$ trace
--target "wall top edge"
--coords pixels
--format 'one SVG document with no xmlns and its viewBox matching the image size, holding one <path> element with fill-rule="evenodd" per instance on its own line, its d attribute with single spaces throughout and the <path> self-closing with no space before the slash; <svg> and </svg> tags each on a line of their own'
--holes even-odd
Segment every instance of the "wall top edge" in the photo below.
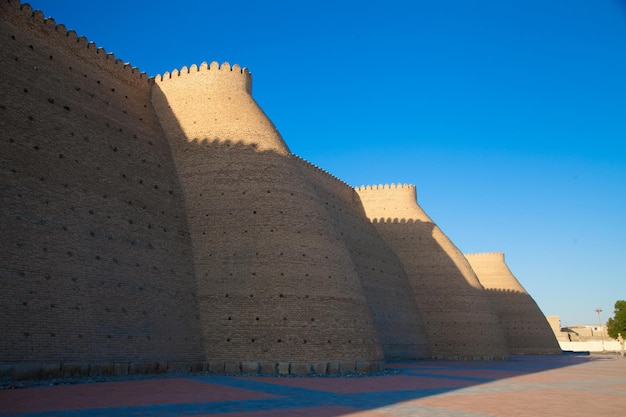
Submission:
<svg viewBox="0 0 626 417">
<path fill-rule="evenodd" d="M 481 252 L 477 253 L 470 253 L 464 254 L 465 257 L 469 257 L 486 256 L 493 256 L 504 257 L 504 253 L 502 252 Z"/>
<path fill-rule="evenodd" d="M 99 59 L 103 61 L 108 65 L 112 65 L 115 69 L 128 74 L 132 74 L 134 77 L 148 81 L 149 78 L 145 72 L 141 72 L 137 67 L 133 67 L 130 63 L 117 58 L 113 53 L 106 52 L 104 48 L 97 46 L 93 41 L 89 41 L 85 36 L 79 36 L 74 30 L 69 29 L 63 24 L 57 24 L 54 18 L 45 16 L 43 11 L 34 9 L 29 3 L 22 3 L 18 0 L 4 0 L 1 8 L 7 12 L 7 17 L 15 22 L 25 21 L 26 24 L 31 24 L 33 27 L 38 28 L 50 38 L 56 38 L 61 42 L 65 42 L 70 48 L 82 49 L 96 55 Z"/>
<path fill-rule="evenodd" d="M 240 75 L 247 79 L 251 79 L 251 72 L 245 67 L 241 67 L 238 63 L 231 66 L 229 62 L 224 62 L 220 65 L 217 61 L 213 61 L 209 64 L 205 61 L 199 65 L 193 64 L 189 67 L 185 66 L 179 69 L 175 69 L 170 72 L 166 72 L 157 75 L 153 78 L 158 82 L 162 82 L 189 74 L 207 71 L 218 71 L 221 73 L 227 73 Z"/>
<path fill-rule="evenodd" d="M 391 184 L 368 185 L 364 185 L 354 188 L 358 191 L 384 190 L 399 189 L 413 190 L 416 188 L 414 184 L 400 183 L 393 183 Z"/>
</svg>

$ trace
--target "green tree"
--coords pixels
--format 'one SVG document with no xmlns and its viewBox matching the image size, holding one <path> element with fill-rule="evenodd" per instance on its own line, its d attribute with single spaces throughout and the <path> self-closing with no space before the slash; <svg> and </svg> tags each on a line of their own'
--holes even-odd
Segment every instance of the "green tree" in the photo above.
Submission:
<svg viewBox="0 0 626 417">
<path fill-rule="evenodd" d="M 618 333 L 622 333 L 622 337 L 626 338 L 626 300 L 618 300 L 615 304 L 614 317 L 608 319 L 607 324 L 607 328 L 608 334 L 612 339 L 617 339 Z"/>
</svg>

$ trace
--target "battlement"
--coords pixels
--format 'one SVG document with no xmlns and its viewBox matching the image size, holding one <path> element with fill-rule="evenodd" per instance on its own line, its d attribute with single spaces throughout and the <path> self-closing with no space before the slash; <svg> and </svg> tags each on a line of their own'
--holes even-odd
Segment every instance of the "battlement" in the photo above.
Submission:
<svg viewBox="0 0 626 417">
<path fill-rule="evenodd" d="M 405 218 L 401 218 L 381 217 L 379 218 L 372 218 L 370 219 L 372 223 L 377 224 L 421 224 L 425 222 L 419 219 Z"/>
<path fill-rule="evenodd" d="M 464 254 L 464 255 L 478 276 L 481 283 L 486 289 L 501 289 L 511 290 L 519 292 L 525 292 L 524 289 L 508 268 L 504 258 L 504 253 L 500 252 L 484 252 L 486 253 Z"/>
<path fill-rule="evenodd" d="M 504 257 L 504 253 L 500 252 L 481 252 L 479 253 L 472 253 L 464 254 L 464 256 L 468 257 L 481 257 L 479 256 L 488 257 L 498 257 L 503 259 Z"/>
<path fill-rule="evenodd" d="M 179 70 L 175 69 L 171 72 L 165 72 L 154 77 L 154 81 L 159 84 L 173 81 L 187 76 L 202 75 L 209 75 L 211 81 L 218 80 L 224 80 L 228 84 L 236 88 L 241 88 L 249 94 L 252 92 L 252 78 L 251 74 L 247 68 L 241 67 L 237 64 L 231 65 L 227 62 L 222 63 L 221 66 L 218 62 L 214 61 L 209 64 L 202 62 L 199 66 L 193 63 L 190 67 L 184 66 Z"/>
<path fill-rule="evenodd" d="M 407 219 L 413 219 L 432 222 L 432 221 L 421 208 L 417 202 L 417 196 L 415 184 L 386 184 L 361 186 L 354 189 L 360 197 L 366 211 L 367 215 L 370 219 L 390 218 Z"/>
<path fill-rule="evenodd" d="M 118 71 L 124 76 L 143 81 L 149 83 L 149 78 L 145 72 L 141 72 L 138 68 L 134 67 L 129 63 L 115 57 L 113 53 L 107 53 L 102 47 L 98 47 L 94 42 L 90 42 L 85 36 L 78 36 L 74 30 L 68 30 L 64 24 L 57 24 L 53 18 L 45 18 L 44 13 L 40 10 L 34 10 L 28 3 L 20 4 L 20 0 L 4 0 L 0 5 L 0 9 L 5 16 L 6 20 L 14 24 L 22 26 L 26 25 L 37 31 L 43 32 L 49 40 L 57 40 L 59 45 L 73 49 L 75 53 L 89 59 L 96 57 L 98 66 L 110 68 L 114 71 Z"/>
<path fill-rule="evenodd" d="M 193 65 L 159 75 L 153 79 L 152 92 L 152 101 L 160 121 L 170 138 L 179 137 L 187 141 L 195 139 L 240 139 L 250 146 L 258 146 L 258 150 L 273 150 L 285 156 L 289 154 L 289 150 L 275 126 L 254 100 L 251 94 L 252 84 L 251 74 L 248 70 L 237 65 L 232 66 L 227 62 L 220 65 L 216 62 L 209 64 L 204 62 L 199 66 Z"/>
<path fill-rule="evenodd" d="M 392 183 L 393 184 L 366 185 L 362 185 L 358 187 L 355 187 L 355 190 L 360 192 L 363 191 L 389 190 L 405 190 L 412 191 L 416 189 L 415 185 L 409 184 L 403 183 L 405 184 L 399 184 L 401 183 L 396 184 Z"/>
<path fill-rule="evenodd" d="M 297 162 L 302 164 L 309 168 L 311 168 L 315 171 L 325 176 L 331 180 L 343 186 L 348 187 L 352 189 L 353 187 L 324 169 L 306 160 L 299 156 L 294 154 L 290 154 L 290 157 L 294 158 Z"/>
</svg>

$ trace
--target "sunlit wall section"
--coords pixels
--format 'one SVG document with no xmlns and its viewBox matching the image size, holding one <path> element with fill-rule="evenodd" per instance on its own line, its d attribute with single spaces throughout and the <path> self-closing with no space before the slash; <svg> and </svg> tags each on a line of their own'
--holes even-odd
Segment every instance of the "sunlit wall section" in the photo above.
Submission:
<svg viewBox="0 0 626 417">
<path fill-rule="evenodd" d="M 346 371 L 377 369 L 383 356 L 363 291 L 348 249 L 315 191 L 306 180 L 277 130 L 251 96 L 251 74 L 245 69 L 227 64 L 207 63 L 156 77 L 152 100 L 163 128 L 170 142 L 179 175 L 184 189 L 198 284 L 198 293 L 208 357 L 215 369 L 302 373 L 317 372 L 333 372 L 339 367 Z"/>
<path fill-rule="evenodd" d="M 456 247 L 418 205 L 414 185 L 400 185 L 368 186 L 356 188 L 366 213 L 380 234 L 394 251 L 404 267 L 414 294 L 420 314 L 424 321 L 432 354 L 436 358 L 501 359 L 509 353 L 498 318 L 493 311 L 482 287 L 467 261 Z"/>
<path fill-rule="evenodd" d="M 506 263 L 503 252 L 489 253 L 467 254 L 465 256 L 484 287 L 493 308 L 500 320 L 511 354 L 560 354 L 561 350 L 554 334 L 546 318 L 536 303 L 511 272 Z"/>
</svg>

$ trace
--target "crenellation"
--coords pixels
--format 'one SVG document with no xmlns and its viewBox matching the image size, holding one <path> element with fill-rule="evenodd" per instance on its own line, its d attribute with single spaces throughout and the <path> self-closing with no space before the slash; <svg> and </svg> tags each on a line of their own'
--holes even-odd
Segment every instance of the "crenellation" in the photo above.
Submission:
<svg viewBox="0 0 626 417">
<path fill-rule="evenodd" d="M 481 252 L 477 253 L 468 253 L 464 255 L 474 257 L 478 256 L 493 257 L 502 257 L 503 260 L 504 258 L 504 253 L 500 252 Z"/>
<path fill-rule="evenodd" d="M 35 22 L 38 23 L 44 23 L 45 21 L 45 17 L 42 11 L 40 10 L 34 10 L 32 13 L 32 17 Z"/>
<path fill-rule="evenodd" d="M 324 174 L 330 179 L 339 183 L 343 186 L 353 189 L 354 188 L 339 178 L 320 167 L 295 154 L 291 154 L 290 157 L 297 161 L 297 162 L 314 169 L 320 173 Z"/>
<path fill-rule="evenodd" d="M 65 33 L 65 37 L 70 41 L 70 45 L 73 45 L 74 43 L 78 43 L 78 39 L 79 37 L 77 33 L 72 28 Z"/>
<path fill-rule="evenodd" d="M 15 12 L 21 12 L 13 16 L 18 19 L 28 19 L 36 29 L 38 28 L 50 36 L 50 42 L 54 37 L 64 41 L 69 48 L 74 48 L 78 47 L 77 52 L 82 54 L 84 50 L 89 49 L 95 50 L 96 56 L 104 57 L 106 65 L 111 65 L 115 68 L 122 71 L 122 73 L 129 74 L 147 82 L 148 78 L 145 73 L 137 71 L 125 71 L 125 62 L 117 59 L 113 54 L 107 54 L 104 49 L 96 46 L 94 42 L 89 42 L 84 36 L 80 36 L 73 30 L 68 30 L 64 24 L 56 24 L 55 20 L 51 17 L 45 18 L 43 13 L 39 10 L 33 10 L 31 6 L 25 3 L 16 9 L 11 9 Z M 9 6 L 16 3 L 8 1 Z M 88 55 L 84 57 L 90 58 Z"/>
<path fill-rule="evenodd" d="M 57 28 L 58 26 L 53 18 L 49 17 L 47 18 L 45 18 L 43 23 L 50 29 L 53 30 L 58 31 Z"/>
<path fill-rule="evenodd" d="M 389 184 L 367 185 L 363 185 L 355 187 L 357 191 L 361 191 L 365 192 L 365 191 L 388 190 L 408 190 L 412 191 L 416 188 L 415 185 L 404 183 L 393 183 Z"/>
<path fill-rule="evenodd" d="M 231 67 L 229 63 L 225 62 L 220 65 L 217 61 L 213 61 L 209 64 L 204 62 L 199 66 L 193 63 L 190 67 L 184 66 L 179 70 L 175 69 L 170 72 L 166 72 L 162 74 L 158 74 L 153 78 L 157 84 L 181 79 L 186 79 L 186 76 L 195 77 L 205 77 L 212 82 L 217 82 L 222 88 L 231 89 L 240 89 L 251 95 L 252 89 L 252 78 L 251 74 L 247 68 L 243 68 L 236 64 Z"/>
</svg>

